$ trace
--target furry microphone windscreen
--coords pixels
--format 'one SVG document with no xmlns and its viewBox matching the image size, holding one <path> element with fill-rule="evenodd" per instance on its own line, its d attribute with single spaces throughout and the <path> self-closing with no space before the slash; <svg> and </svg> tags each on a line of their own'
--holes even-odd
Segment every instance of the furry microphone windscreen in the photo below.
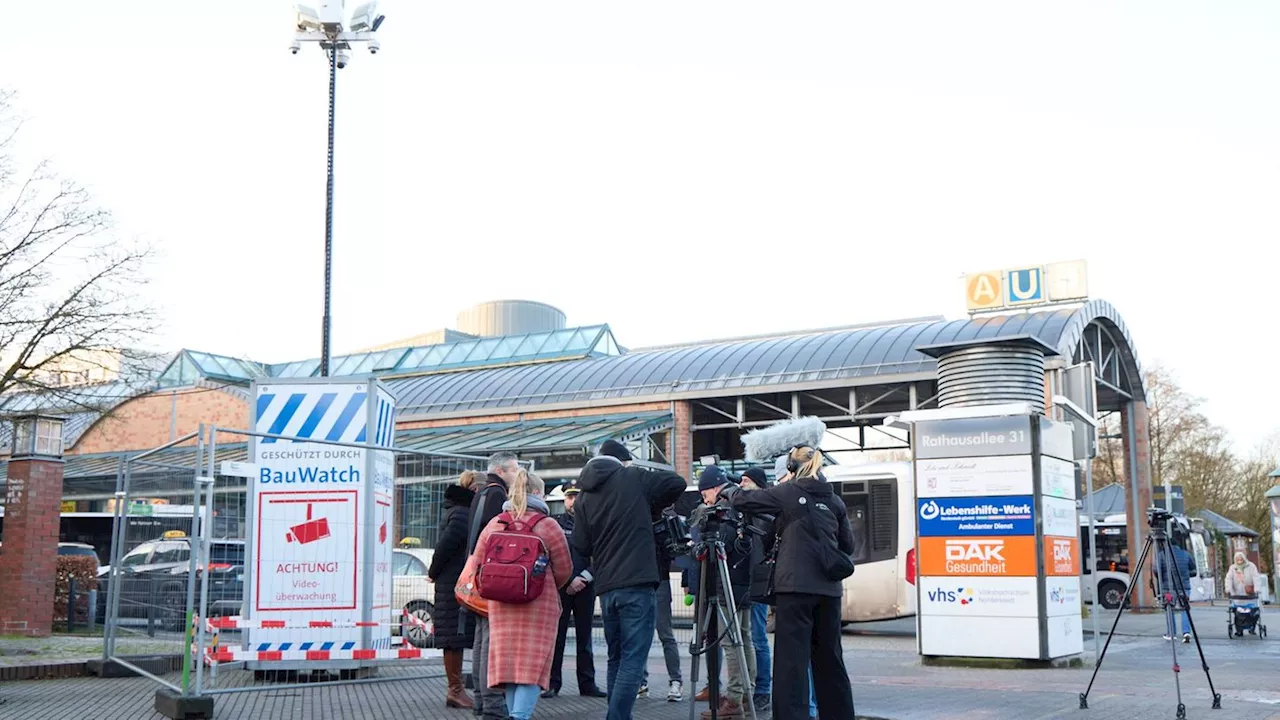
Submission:
<svg viewBox="0 0 1280 720">
<path fill-rule="evenodd" d="M 747 433 L 741 439 L 745 447 L 746 459 L 751 462 L 765 462 L 799 444 L 817 448 L 826 432 L 826 425 L 816 417 L 804 417 L 783 422 Z"/>
</svg>

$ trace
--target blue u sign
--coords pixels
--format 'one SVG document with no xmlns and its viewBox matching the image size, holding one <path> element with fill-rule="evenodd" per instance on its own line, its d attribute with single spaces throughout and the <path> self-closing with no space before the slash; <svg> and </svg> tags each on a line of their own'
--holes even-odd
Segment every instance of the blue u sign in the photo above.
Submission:
<svg viewBox="0 0 1280 720">
<path fill-rule="evenodd" d="M 1045 296 L 1043 285 L 1042 269 L 1038 267 L 1008 270 L 1005 284 L 1006 300 L 1007 305 L 1029 304 L 1043 301 Z"/>
<path fill-rule="evenodd" d="M 953 498 L 930 498 L 918 500 L 918 526 L 920 537 L 997 536 L 1026 536 L 1035 534 L 1034 509 L 1034 497 L 1030 495 L 1017 496 L 996 496 Z"/>
</svg>

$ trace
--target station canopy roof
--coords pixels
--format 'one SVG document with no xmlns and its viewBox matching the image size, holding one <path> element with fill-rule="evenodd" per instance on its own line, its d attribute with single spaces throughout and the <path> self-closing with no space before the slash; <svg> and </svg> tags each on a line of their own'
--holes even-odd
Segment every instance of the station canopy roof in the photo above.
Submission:
<svg viewBox="0 0 1280 720">
<path fill-rule="evenodd" d="M 1077 362 L 1097 354 L 1099 363 L 1111 362 L 1119 380 L 1141 391 L 1141 374 L 1127 329 L 1113 306 L 1097 299 L 1078 307 L 1004 315 L 982 316 L 953 321 L 937 320 L 852 328 L 629 352 L 618 356 L 392 379 L 387 383 L 397 397 L 401 418 L 449 414 L 463 415 L 544 406 L 588 406 L 807 389 L 935 379 L 936 361 L 915 348 L 974 340 L 1032 336 L 1052 347 L 1065 362 Z M 1104 358 L 1102 331 L 1123 341 L 1109 344 L 1116 349 Z"/>
<path fill-rule="evenodd" d="M 668 413 L 636 413 L 613 415 L 599 415 L 576 418 L 544 419 L 397 431 L 396 445 L 401 448 L 437 453 L 489 454 L 500 451 L 532 452 L 568 449 L 592 449 L 607 440 L 660 431 L 671 425 L 672 416 Z"/>
</svg>

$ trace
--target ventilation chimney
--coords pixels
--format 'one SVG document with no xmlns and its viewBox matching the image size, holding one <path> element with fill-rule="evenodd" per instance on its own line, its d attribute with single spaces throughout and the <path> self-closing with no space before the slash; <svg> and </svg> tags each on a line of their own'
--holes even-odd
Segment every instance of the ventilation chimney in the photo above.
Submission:
<svg viewBox="0 0 1280 720">
<path fill-rule="evenodd" d="M 1055 350 L 1035 336 L 1025 335 L 996 339 L 984 339 L 920 347 L 915 349 L 938 360 L 938 408 L 961 408 L 1016 403 L 1030 403 L 1037 413 L 1043 414 L 1045 403 L 1045 357 L 1057 355 Z"/>
</svg>

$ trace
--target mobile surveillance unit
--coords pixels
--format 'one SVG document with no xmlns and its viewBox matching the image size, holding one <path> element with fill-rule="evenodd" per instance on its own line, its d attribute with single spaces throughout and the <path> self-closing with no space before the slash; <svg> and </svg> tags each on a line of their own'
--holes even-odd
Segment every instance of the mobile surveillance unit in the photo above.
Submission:
<svg viewBox="0 0 1280 720">
<path fill-rule="evenodd" d="M 350 61 L 350 51 L 353 43 L 364 42 L 371 54 L 378 54 L 381 45 L 374 35 L 386 17 L 378 14 L 377 0 L 359 5 L 351 15 L 349 21 L 344 23 L 345 15 L 344 0 L 321 0 L 317 7 L 301 4 L 295 5 L 296 31 L 289 50 L 296 55 L 304 42 L 317 42 L 325 50 L 335 52 L 334 63 L 338 69 L 345 68 Z"/>
</svg>

